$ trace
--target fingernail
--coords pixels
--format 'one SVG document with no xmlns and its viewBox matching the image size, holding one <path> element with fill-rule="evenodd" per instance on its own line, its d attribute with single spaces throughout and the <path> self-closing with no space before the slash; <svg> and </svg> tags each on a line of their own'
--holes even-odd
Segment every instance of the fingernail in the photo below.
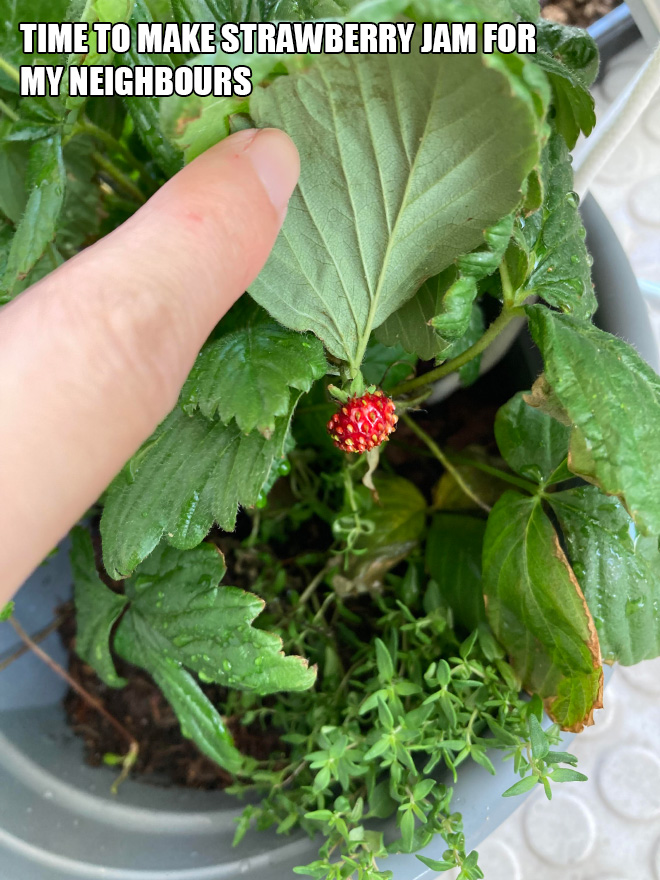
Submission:
<svg viewBox="0 0 660 880">
<path fill-rule="evenodd" d="M 244 154 L 251 162 L 281 220 L 285 217 L 290 197 L 298 180 L 300 168 L 298 152 L 292 140 L 282 131 L 275 129 L 263 129 L 258 131 L 246 145 Z"/>
</svg>

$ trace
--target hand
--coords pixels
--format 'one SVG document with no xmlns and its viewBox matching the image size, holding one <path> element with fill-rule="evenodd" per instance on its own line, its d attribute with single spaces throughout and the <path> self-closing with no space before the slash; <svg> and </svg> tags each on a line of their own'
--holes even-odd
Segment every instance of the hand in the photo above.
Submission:
<svg viewBox="0 0 660 880">
<path fill-rule="evenodd" d="M 210 331 L 261 270 L 279 230 L 299 171 L 297 149 L 286 135 L 276 130 L 249 130 L 233 135 L 195 160 L 158 191 L 128 222 L 16 298 L 0 314 L 0 607 L 96 499 L 127 460 L 175 404 L 179 392 L 197 354 Z"/>
</svg>

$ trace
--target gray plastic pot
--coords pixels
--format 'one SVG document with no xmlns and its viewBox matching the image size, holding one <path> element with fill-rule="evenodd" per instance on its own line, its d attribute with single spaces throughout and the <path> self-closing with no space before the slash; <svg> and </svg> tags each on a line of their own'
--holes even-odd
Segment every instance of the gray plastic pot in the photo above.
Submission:
<svg viewBox="0 0 660 880">
<path fill-rule="evenodd" d="M 235 818 L 241 810 L 234 799 L 222 793 L 187 790 L 128 780 L 115 798 L 109 791 L 116 770 L 91 768 L 83 762 L 82 744 L 67 728 L 61 703 L 66 686 L 33 655 L 27 654 L 2 673 L 0 681 L 0 875 L 3 880 L 61 880 L 65 878 L 89 880 L 236 880 L 245 874 L 275 880 L 291 880 L 293 867 L 314 859 L 317 849 L 306 837 L 279 837 L 271 833 L 249 833 L 237 851 L 231 847 Z M 655 369 L 659 358 L 645 305 L 624 253 L 604 215 L 592 199 L 586 199 L 584 209 L 599 301 L 598 323 L 633 343 Z M 520 804 L 520 798 L 502 799 L 500 794 L 515 781 L 510 762 L 503 765 L 498 752 L 492 756 L 498 770 L 496 778 L 471 762 L 462 766 L 452 805 L 463 814 L 468 847 L 475 847 Z M 17 596 L 16 617 L 32 632 L 52 621 L 54 608 L 71 595 L 71 576 L 65 546 L 30 578 Z M 386 861 L 396 880 L 430 880 L 435 875 L 412 855 L 396 855 Z M 11 626 L 0 626 L 0 658 L 18 646 Z M 65 658 L 57 634 L 44 641 L 45 650 L 62 662 Z M 439 839 L 425 853 L 438 859 L 444 847 Z"/>
</svg>

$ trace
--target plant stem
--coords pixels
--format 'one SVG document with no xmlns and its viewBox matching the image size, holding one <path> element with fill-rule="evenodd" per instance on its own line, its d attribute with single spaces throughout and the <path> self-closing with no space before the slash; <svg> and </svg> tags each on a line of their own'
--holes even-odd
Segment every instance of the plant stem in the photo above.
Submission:
<svg viewBox="0 0 660 880">
<path fill-rule="evenodd" d="M 458 464 L 462 464 L 473 467 L 481 471 L 533 494 L 538 494 L 539 486 L 531 481 L 525 479 L 508 473 L 498 468 L 467 456 L 452 453 L 448 458 Z"/>
<path fill-rule="evenodd" d="M 19 121 L 19 116 L 12 108 L 1 99 L 0 100 L 0 112 L 4 113 L 8 118 L 14 122 Z"/>
<path fill-rule="evenodd" d="M 434 456 L 453 477 L 463 492 L 482 509 L 487 512 L 491 510 L 490 506 L 483 501 L 467 484 L 459 472 L 435 442 L 407 413 L 403 413 L 401 417 L 404 422 L 416 435 L 420 439 L 425 443 Z"/>
<path fill-rule="evenodd" d="M 146 198 L 132 180 L 123 172 L 109 159 L 97 151 L 92 154 L 92 158 L 96 163 L 115 183 L 140 204 L 146 203 Z"/>
<path fill-rule="evenodd" d="M 67 613 L 63 613 L 46 626 L 31 637 L 34 644 L 39 644 L 61 625 L 68 615 Z M 0 672 L 3 671 L 22 656 L 32 649 L 25 643 L 0 663 Z"/>
<path fill-rule="evenodd" d="M 115 793 L 119 785 L 127 776 L 137 757 L 139 749 L 139 744 L 128 730 L 114 717 L 106 710 L 102 703 L 90 694 L 61 666 L 46 653 L 39 646 L 26 632 L 14 616 L 10 616 L 9 621 L 18 635 L 27 647 L 55 673 L 65 681 L 80 697 L 97 711 L 129 744 L 129 749 L 122 762 L 122 773 L 112 786 L 113 793 Z"/>
<path fill-rule="evenodd" d="M 20 75 L 18 69 L 11 64 L 0 54 L 0 71 L 4 72 L 7 76 L 15 82 L 20 84 Z"/>
<path fill-rule="evenodd" d="M 151 177 L 145 165 L 133 155 L 127 147 L 109 133 L 85 117 L 78 122 L 75 129 L 75 134 L 85 134 L 98 140 L 110 149 L 121 154 L 126 161 L 148 181 L 153 182 Z"/>
<path fill-rule="evenodd" d="M 456 371 L 484 352 L 514 318 L 524 315 L 524 310 L 518 307 L 509 309 L 505 307 L 497 318 L 493 321 L 479 340 L 461 354 L 447 361 L 429 372 L 400 384 L 393 389 L 391 393 L 393 397 L 432 383 Z"/>
</svg>

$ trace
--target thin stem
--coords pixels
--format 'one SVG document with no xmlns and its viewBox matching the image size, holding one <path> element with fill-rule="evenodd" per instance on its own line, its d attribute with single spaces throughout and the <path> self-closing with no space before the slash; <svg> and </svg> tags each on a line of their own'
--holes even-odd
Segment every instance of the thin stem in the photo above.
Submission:
<svg viewBox="0 0 660 880">
<path fill-rule="evenodd" d="M 34 644 L 39 644 L 50 635 L 53 631 L 57 630 L 69 613 L 63 613 L 46 626 L 31 637 Z M 8 668 L 11 664 L 30 651 L 32 649 L 25 643 L 4 660 L 0 664 L 0 672 Z"/>
<path fill-rule="evenodd" d="M 484 352 L 514 318 L 524 316 L 524 310 L 520 308 L 504 308 L 498 317 L 493 321 L 480 339 L 460 355 L 447 361 L 429 372 L 400 384 L 392 390 L 391 395 L 395 397 L 434 382 L 456 371 Z"/>
<path fill-rule="evenodd" d="M 26 632 L 14 616 L 10 616 L 9 621 L 20 638 L 28 648 L 56 674 L 64 680 L 80 697 L 97 711 L 129 744 L 129 749 L 122 762 L 123 766 L 121 774 L 112 787 L 113 794 L 115 793 L 120 783 L 125 779 L 131 768 L 135 763 L 139 749 L 139 744 L 129 731 L 114 717 L 106 710 L 102 703 L 90 694 L 61 666 L 46 653 L 39 646 Z"/>
<path fill-rule="evenodd" d="M 5 59 L 0 55 L 0 71 L 2 71 L 11 79 L 16 83 L 20 84 L 20 75 L 18 69 L 11 64 Z"/>
<path fill-rule="evenodd" d="M 8 118 L 14 122 L 18 122 L 20 118 L 18 114 L 5 102 L 0 98 L 0 112 L 4 113 Z"/>
<path fill-rule="evenodd" d="M 144 204 L 146 200 L 145 196 L 130 178 L 122 171 L 109 159 L 97 151 L 92 154 L 92 158 L 101 169 L 121 188 L 128 194 L 129 194 L 140 204 Z"/>
<path fill-rule="evenodd" d="M 539 486 L 531 481 L 525 479 L 508 473 L 498 468 L 467 456 L 452 453 L 448 458 L 458 464 L 462 464 L 473 467 L 481 471 L 518 487 L 533 494 L 538 494 Z"/>
<path fill-rule="evenodd" d="M 133 155 L 127 147 L 105 130 L 98 126 L 86 117 L 77 122 L 75 134 L 85 134 L 100 141 L 110 149 L 120 153 L 127 162 L 147 180 L 151 181 L 152 179 L 145 165 Z"/>
<path fill-rule="evenodd" d="M 482 509 L 487 512 L 491 510 L 490 506 L 483 501 L 468 485 L 463 478 L 458 470 L 446 456 L 435 442 L 407 413 L 403 413 L 401 418 L 416 435 L 421 440 L 425 443 L 434 456 L 453 477 L 463 492 Z"/>
</svg>

